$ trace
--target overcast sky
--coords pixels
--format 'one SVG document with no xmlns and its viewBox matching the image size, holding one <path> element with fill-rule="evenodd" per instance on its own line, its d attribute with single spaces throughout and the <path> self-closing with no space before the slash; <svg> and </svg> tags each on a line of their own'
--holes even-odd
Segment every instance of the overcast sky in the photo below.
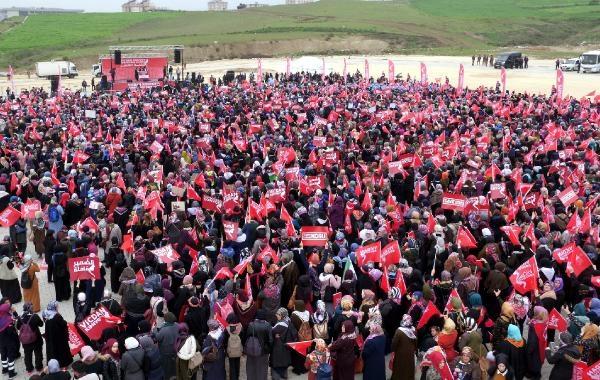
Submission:
<svg viewBox="0 0 600 380">
<path fill-rule="evenodd" d="M 88 12 L 113 12 L 121 10 L 121 4 L 127 0 L 0 0 L 0 8 L 10 7 L 14 6 L 19 7 L 54 7 L 59 8 L 82 9 Z M 150 0 L 157 6 L 175 10 L 207 10 L 208 0 Z M 228 0 L 229 9 L 233 9 L 240 3 L 253 3 L 257 0 Z M 285 0 L 258 0 L 258 3 L 277 4 L 285 3 Z"/>
</svg>

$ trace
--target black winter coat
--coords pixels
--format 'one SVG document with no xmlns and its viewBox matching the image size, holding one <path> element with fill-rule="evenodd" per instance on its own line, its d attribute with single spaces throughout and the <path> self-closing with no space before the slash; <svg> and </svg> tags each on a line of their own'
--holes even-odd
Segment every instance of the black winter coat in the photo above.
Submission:
<svg viewBox="0 0 600 380">
<path fill-rule="evenodd" d="M 46 354 L 46 360 L 56 359 L 62 368 L 67 367 L 72 363 L 73 359 L 70 352 L 69 343 L 69 336 L 67 323 L 60 314 L 57 314 L 53 317 L 45 322 Z"/>
<path fill-rule="evenodd" d="M 524 343 L 522 346 L 518 347 L 506 340 L 500 341 L 497 346 L 497 352 L 504 354 L 508 357 L 509 364 L 512 370 L 515 380 L 522 380 L 527 370 L 527 357 L 526 346 Z"/>
<path fill-rule="evenodd" d="M 549 380 L 557 380 L 568 379 L 572 376 L 573 370 L 573 364 L 578 361 L 581 357 L 579 350 L 574 345 L 570 344 L 560 348 L 552 355 L 547 349 L 546 354 L 547 362 L 554 365 L 550 374 Z"/>
<path fill-rule="evenodd" d="M 247 338 L 254 336 L 258 339 L 262 348 L 262 355 L 267 355 L 271 352 L 273 344 L 273 338 L 271 332 L 271 325 L 267 321 L 256 319 L 249 324 L 247 331 Z"/>
<path fill-rule="evenodd" d="M 278 323 L 272 328 L 273 346 L 270 358 L 271 360 L 271 367 L 276 368 L 287 368 L 291 363 L 291 353 L 289 348 L 285 343 L 297 341 L 292 327 L 286 326 L 282 323 Z"/>
</svg>

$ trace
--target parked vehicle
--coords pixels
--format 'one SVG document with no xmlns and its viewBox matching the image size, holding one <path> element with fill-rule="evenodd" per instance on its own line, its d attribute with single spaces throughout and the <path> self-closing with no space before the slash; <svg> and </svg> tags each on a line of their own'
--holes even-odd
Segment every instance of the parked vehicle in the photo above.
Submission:
<svg viewBox="0 0 600 380">
<path fill-rule="evenodd" d="M 589 51 L 582 54 L 581 59 L 581 71 L 584 73 L 590 72 L 592 73 L 596 73 L 600 72 L 600 50 L 596 50 L 594 51 Z"/>
<path fill-rule="evenodd" d="M 500 54 L 496 56 L 494 63 L 494 68 L 498 69 L 502 67 L 509 69 L 515 68 L 516 66 L 517 59 L 521 58 L 522 55 L 521 52 L 505 52 Z"/>
<path fill-rule="evenodd" d="M 560 64 L 560 69 L 563 71 L 578 71 L 580 64 L 580 59 L 578 58 L 572 58 L 564 60 L 564 62 Z"/>
<path fill-rule="evenodd" d="M 76 67 L 74 63 L 67 61 L 49 61 L 45 62 L 36 62 L 36 75 L 39 77 L 44 77 L 49 79 L 53 77 L 63 76 L 64 77 L 73 78 L 77 76 L 78 72 Z"/>
<path fill-rule="evenodd" d="M 101 64 L 96 64 L 92 65 L 92 75 L 95 77 L 101 77 L 102 75 L 102 69 Z"/>
</svg>

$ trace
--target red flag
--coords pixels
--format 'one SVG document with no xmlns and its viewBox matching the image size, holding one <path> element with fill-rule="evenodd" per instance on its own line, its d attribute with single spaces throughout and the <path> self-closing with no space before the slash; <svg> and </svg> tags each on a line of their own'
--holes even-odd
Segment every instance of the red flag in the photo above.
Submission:
<svg viewBox="0 0 600 380">
<path fill-rule="evenodd" d="M 430 213 L 428 217 L 427 225 L 428 231 L 429 234 L 433 234 L 433 233 L 435 229 L 436 221 L 433 217 L 431 213 Z"/>
<path fill-rule="evenodd" d="M 567 225 L 567 229 L 571 234 L 575 234 L 579 232 L 582 223 L 580 218 L 578 212 L 574 212 Z"/>
<path fill-rule="evenodd" d="M 300 234 L 303 246 L 315 246 L 322 247 L 326 245 L 329 238 L 328 235 L 329 231 L 329 227 L 315 226 L 305 226 L 301 228 Z"/>
<path fill-rule="evenodd" d="M 564 81 L 564 77 L 563 73 L 561 69 L 557 69 L 556 72 L 556 97 L 558 101 L 562 100 L 563 96 Z"/>
<path fill-rule="evenodd" d="M 459 194 L 449 193 L 443 193 L 442 203 L 441 208 L 446 210 L 450 210 L 463 211 L 466 205 L 466 197 Z"/>
<path fill-rule="evenodd" d="M 4 209 L 0 214 L 0 225 L 4 227 L 9 227 L 15 224 L 21 216 L 21 213 L 17 210 L 11 206 L 10 205 Z"/>
<path fill-rule="evenodd" d="M 196 192 L 192 186 L 188 184 L 187 189 L 187 198 L 191 200 L 201 201 L 202 199 L 198 193 Z"/>
<path fill-rule="evenodd" d="M 76 164 L 83 163 L 88 160 L 90 156 L 89 155 L 85 153 L 80 151 L 76 151 L 73 158 L 73 163 Z"/>
<path fill-rule="evenodd" d="M 366 212 L 370 211 L 372 207 L 372 202 L 370 193 L 368 188 L 366 188 L 365 194 L 363 200 L 361 204 L 361 209 Z"/>
<path fill-rule="evenodd" d="M 567 261 L 571 255 L 577 247 L 575 243 L 571 242 L 562 247 L 557 249 L 553 251 L 552 255 L 554 260 L 559 263 L 561 264 Z"/>
<path fill-rule="evenodd" d="M 387 266 L 384 266 L 383 268 L 383 272 L 382 276 L 380 280 L 380 288 L 386 293 L 388 293 L 390 289 L 389 278 L 388 273 Z"/>
<path fill-rule="evenodd" d="M 117 187 L 118 187 L 124 191 L 126 191 L 126 188 L 125 183 L 123 177 L 121 173 L 119 173 L 117 177 L 116 182 Z"/>
<path fill-rule="evenodd" d="M 99 231 L 99 227 L 95 220 L 93 218 L 89 217 L 87 217 L 84 221 L 80 223 L 79 229 L 81 230 L 84 228 L 83 227 L 87 226 L 89 230 L 90 231 L 94 233 Z"/>
<path fill-rule="evenodd" d="M 239 227 L 238 226 L 238 222 L 224 220 L 222 221 L 225 234 L 226 240 L 233 241 L 237 239 Z"/>
<path fill-rule="evenodd" d="M 300 354 L 304 356 L 306 356 L 309 348 L 310 348 L 313 343 L 311 339 L 310 341 L 296 342 L 292 342 L 286 343 L 288 346 Z"/>
<path fill-rule="evenodd" d="M 189 275 L 193 276 L 195 274 L 199 271 L 199 263 L 197 259 L 197 255 L 195 256 L 193 256 L 191 265 L 189 273 Z"/>
<path fill-rule="evenodd" d="M 341 292 L 337 292 L 333 295 L 333 299 L 332 302 L 335 310 L 341 301 L 342 295 L 342 293 Z"/>
<path fill-rule="evenodd" d="M 586 233 L 591 230 L 592 226 L 590 209 L 589 208 L 585 210 L 583 217 L 580 222 L 579 232 L 582 233 Z"/>
<path fill-rule="evenodd" d="M 591 261 L 585 252 L 577 245 L 569 257 L 567 261 L 567 267 L 566 271 L 568 274 L 571 270 L 577 277 L 585 270 L 589 267 L 593 265 Z"/>
<path fill-rule="evenodd" d="M 567 207 L 568 207 L 578 199 L 577 195 L 571 186 L 569 186 L 569 187 L 559 194 L 559 198 L 566 208 Z"/>
<path fill-rule="evenodd" d="M 426 64 L 422 62 L 420 64 L 420 74 L 421 84 L 422 84 L 426 85 L 428 81 L 427 70 Z"/>
<path fill-rule="evenodd" d="M 396 275 L 396 277 L 394 287 L 398 288 L 400 291 L 401 295 L 405 295 L 406 293 L 406 287 L 402 272 L 399 270 L 397 270 Z"/>
<path fill-rule="evenodd" d="M 459 74 L 457 88 L 458 94 L 461 94 L 464 86 L 464 69 L 463 64 L 460 64 L 459 69 Z"/>
<path fill-rule="evenodd" d="M 477 243 L 475 239 L 471 233 L 468 229 L 462 226 L 460 226 L 457 235 L 456 239 L 456 243 L 459 247 L 460 248 L 464 248 L 468 249 L 477 247 Z"/>
<path fill-rule="evenodd" d="M 77 355 L 80 351 L 86 344 L 85 343 L 80 336 L 74 324 L 72 323 L 68 323 L 68 341 L 71 354 L 73 356 Z"/>
<path fill-rule="evenodd" d="M 591 278 L 591 282 L 595 287 L 600 288 L 600 276 L 592 276 Z"/>
<path fill-rule="evenodd" d="M 224 278 L 228 278 L 230 279 L 234 277 L 234 275 L 231 270 L 227 267 L 223 267 L 217 271 L 214 277 L 214 280 L 218 280 Z"/>
<path fill-rule="evenodd" d="M 129 253 L 133 252 L 133 247 L 134 249 L 133 242 L 133 233 L 129 233 L 131 234 L 127 234 L 123 235 L 123 241 L 121 247 L 121 248 L 125 253 Z"/>
<path fill-rule="evenodd" d="M 563 332 L 567 330 L 567 328 L 568 324 L 566 320 L 557 310 L 553 308 L 549 314 L 548 317 L 548 328 L 551 329 L 555 329 L 561 332 Z"/>
<path fill-rule="evenodd" d="M 588 368 L 587 363 L 582 361 L 579 361 L 573 364 L 573 371 L 572 375 L 571 380 L 590 380 L 587 374 Z"/>
<path fill-rule="evenodd" d="M 17 188 L 19 184 L 18 178 L 17 177 L 15 173 L 12 173 L 11 175 L 10 188 L 10 192 L 13 193 L 14 193 Z"/>
<path fill-rule="evenodd" d="M 395 82 L 395 68 L 394 64 L 392 60 L 388 60 L 388 81 L 390 84 Z"/>
<path fill-rule="evenodd" d="M 426 325 L 432 317 L 437 316 L 435 315 L 440 316 L 441 314 L 440 312 L 432 301 L 429 301 L 429 302 L 426 307 L 423 311 L 423 313 L 418 323 L 417 328 L 418 329 L 420 329 Z"/>
<path fill-rule="evenodd" d="M 222 316 L 221 313 L 215 313 L 214 315 L 214 319 L 220 324 L 223 329 L 226 329 L 229 325 L 226 321 Z"/>
<path fill-rule="evenodd" d="M 587 372 L 587 378 L 591 380 L 595 380 L 600 379 L 600 360 L 598 360 L 592 365 L 588 367 Z"/>
<path fill-rule="evenodd" d="M 76 186 L 75 182 L 74 177 L 70 177 L 68 186 L 68 190 L 71 194 L 75 191 L 76 187 Z"/>
<path fill-rule="evenodd" d="M 243 260 L 237 265 L 234 267 L 233 271 L 237 273 L 239 275 L 243 274 L 246 269 L 248 264 L 251 263 L 253 256 L 251 256 Z"/>
<path fill-rule="evenodd" d="M 506 89 L 506 71 L 505 67 L 501 67 L 500 78 L 500 79 L 502 86 L 502 96 L 504 96 Z"/>
<path fill-rule="evenodd" d="M 369 262 L 380 262 L 381 258 L 381 242 L 380 241 L 364 246 L 357 248 L 355 252 L 357 263 L 360 267 Z"/>
<path fill-rule="evenodd" d="M 385 267 L 396 264 L 397 265 L 400 261 L 401 257 L 401 253 L 398 241 L 392 241 L 385 246 L 381 251 L 381 262 Z"/>
<path fill-rule="evenodd" d="M 532 250 L 535 252 L 539 244 L 539 242 L 535 235 L 534 227 L 533 223 L 530 223 L 524 235 L 524 237 L 528 239 L 530 241 Z"/>
<path fill-rule="evenodd" d="M 257 260 L 261 261 L 262 262 L 263 261 L 265 257 L 269 256 L 272 258 L 272 262 L 276 264 L 279 262 L 279 258 L 276 252 L 272 248 L 268 243 L 257 256 Z"/>
<path fill-rule="evenodd" d="M 459 294 L 456 288 L 453 288 L 450 293 L 445 308 L 446 311 L 453 311 L 454 309 L 452 306 L 452 298 L 456 298 L 461 299 Z M 462 307 L 462 311 L 466 313 L 467 312 L 467 308 L 463 303 Z"/>
<path fill-rule="evenodd" d="M 536 290 L 538 286 L 537 282 L 538 282 L 539 275 L 537 263 L 534 256 L 525 262 L 514 271 L 514 273 L 510 276 L 510 280 L 515 290 L 523 295 L 529 291 L 533 291 Z"/>
<path fill-rule="evenodd" d="M 521 231 L 521 227 L 517 225 L 510 225 L 508 226 L 504 226 L 500 228 L 509 238 L 512 244 L 516 246 L 520 246 L 521 244 L 519 240 L 519 235 Z"/>
<path fill-rule="evenodd" d="M 139 269 L 137 273 L 136 274 L 136 282 L 143 285 L 145 281 L 145 276 L 142 269 Z"/>
</svg>

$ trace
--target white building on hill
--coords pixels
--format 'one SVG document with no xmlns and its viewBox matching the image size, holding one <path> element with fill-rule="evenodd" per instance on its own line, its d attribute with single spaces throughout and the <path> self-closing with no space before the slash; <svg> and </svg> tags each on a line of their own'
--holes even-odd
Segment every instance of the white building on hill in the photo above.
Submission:
<svg viewBox="0 0 600 380">
<path fill-rule="evenodd" d="M 122 5 L 122 12 L 147 12 L 156 10 L 156 7 L 148 0 L 142 0 L 138 2 L 137 0 L 130 0 L 123 4 Z"/>
<path fill-rule="evenodd" d="M 312 3 L 317 1 L 319 0 L 286 0 L 286 5 L 295 5 Z"/>
<path fill-rule="evenodd" d="M 218 0 L 212 0 L 208 2 L 208 10 L 211 11 L 224 11 L 228 9 L 228 4 L 226 1 Z"/>
</svg>

